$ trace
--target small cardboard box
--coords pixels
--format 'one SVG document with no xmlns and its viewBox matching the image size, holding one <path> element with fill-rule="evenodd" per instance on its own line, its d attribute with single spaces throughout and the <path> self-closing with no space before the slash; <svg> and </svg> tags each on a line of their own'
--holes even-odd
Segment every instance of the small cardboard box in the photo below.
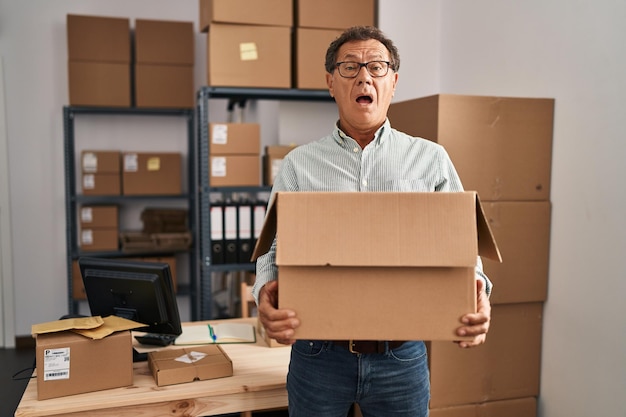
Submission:
<svg viewBox="0 0 626 417">
<path fill-rule="evenodd" d="M 430 409 L 429 417 L 525 417 L 537 417 L 537 401 L 535 397 L 528 397 L 524 398 L 499 401 L 493 401 L 476 404 L 469 404 L 457 406 Z"/>
<path fill-rule="evenodd" d="M 118 229 L 118 207 L 113 205 L 97 206 L 85 205 L 80 208 L 79 213 L 80 228 L 103 229 Z"/>
<path fill-rule="evenodd" d="M 273 181 L 277 174 L 284 158 L 288 153 L 296 147 L 296 145 L 272 145 L 270 146 L 266 146 L 264 155 L 263 156 L 263 179 L 265 185 L 273 185 Z"/>
<path fill-rule="evenodd" d="M 484 201 L 505 201 L 550 200 L 550 193 L 554 99 L 472 96 L 441 94 L 391 104 L 389 111 L 389 119 L 393 127 L 408 134 L 425 138 L 443 145 L 450 155 L 466 190 L 476 190 Z"/>
<path fill-rule="evenodd" d="M 260 158 L 258 155 L 254 156 L 246 155 L 228 155 L 226 156 L 211 156 L 209 161 L 210 171 L 210 176 L 209 181 L 212 187 L 231 186 L 260 186 Z"/>
<path fill-rule="evenodd" d="M 82 174 L 82 193 L 85 195 L 121 195 L 121 174 L 90 174 Z"/>
<path fill-rule="evenodd" d="M 353 26 L 376 26 L 376 9 L 374 0 L 296 0 L 296 26 L 300 27 L 315 28 L 336 29 L 343 30 Z M 332 13 L 324 13 L 319 11 L 332 10 Z"/>
<path fill-rule="evenodd" d="M 111 229 L 95 229 L 83 228 L 80 232 L 80 247 L 82 251 L 114 251 L 119 249 L 119 232 L 117 228 Z"/>
<path fill-rule="evenodd" d="M 284 88 L 291 88 L 291 29 L 287 27 L 243 25 L 212 23 L 210 27 L 207 44 L 207 84 L 211 86 L 244 87 Z"/>
<path fill-rule="evenodd" d="M 69 89 L 69 105 L 84 106 L 129 107 L 131 103 L 131 68 L 129 63 L 70 61 L 68 65 Z"/>
<path fill-rule="evenodd" d="M 66 24 L 68 51 L 68 60 L 73 61 L 89 61 L 127 63 L 131 63 L 131 46 L 130 23 L 129 18 L 110 17 L 68 14 L 66 18 Z"/>
<path fill-rule="evenodd" d="M 199 4 L 200 8 L 200 32 L 207 32 L 210 24 L 215 22 L 254 25 L 285 26 L 290 27 L 293 23 L 293 9 L 292 0 L 200 0 Z"/>
<path fill-rule="evenodd" d="M 458 340 L 455 330 L 461 325 L 459 317 L 476 309 L 474 268 L 479 254 L 499 260 L 499 252 L 484 217 L 477 194 L 473 192 L 444 193 L 346 192 L 278 192 L 272 202 L 254 253 L 254 259 L 267 251 L 276 236 L 277 243 L 276 263 L 279 269 L 279 307 L 294 309 L 302 322 L 295 333 L 295 338 L 326 339 L 403 340 Z"/>
<path fill-rule="evenodd" d="M 116 174 L 120 174 L 121 170 L 121 155 L 120 151 L 88 150 L 81 151 L 81 169 L 82 173 Z"/>
<path fill-rule="evenodd" d="M 194 56 L 194 41 L 193 22 L 139 19 L 135 20 L 135 62 L 138 64 L 163 64 L 189 66 L 193 67 L 195 61 Z"/>
<path fill-rule="evenodd" d="M 471 349 L 461 349 L 453 343 L 436 341 L 428 344 L 431 391 L 430 407 L 437 408 L 508 399 L 530 397 L 539 395 L 541 361 L 543 302 L 531 303 L 501 304 L 492 306 L 491 321 L 486 343 Z"/>
<path fill-rule="evenodd" d="M 207 345 L 178 349 L 172 349 L 150 352 L 148 355 L 148 364 L 157 385 L 160 386 L 192 382 L 198 380 L 205 380 L 233 376 L 233 367 L 232 362 L 228 356 L 219 345 Z"/>
<path fill-rule="evenodd" d="M 209 123 L 209 153 L 212 155 L 254 155 L 258 156 L 260 153 L 260 125 L 257 123 Z"/>
<path fill-rule="evenodd" d="M 193 65 L 143 64 L 135 64 L 135 98 L 136 106 L 142 108 L 193 108 L 195 104 L 194 95 Z"/>
<path fill-rule="evenodd" d="M 326 71 L 324 65 L 320 64 L 325 61 L 326 52 L 331 42 L 341 35 L 342 31 L 334 29 L 296 28 L 295 37 L 295 52 L 294 79 L 294 87 L 301 89 L 328 89 L 326 81 Z"/>
<path fill-rule="evenodd" d="M 83 319 L 62 320 L 34 325 L 32 333 L 36 340 L 37 396 L 39 400 L 132 385 L 133 381 L 133 363 L 132 342 L 130 329 L 144 326 L 131 321 L 114 317 L 90 317 Z M 77 334 L 76 331 L 82 331 L 85 335 Z"/>
<path fill-rule="evenodd" d="M 180 153 L 149 153 L 125 152 L 123 155 L 123 170 L 122 187 L 124 195 L 180 195 L 182 192 L 182 186 L 181 171 L 182 157 Z"/>
</svg>

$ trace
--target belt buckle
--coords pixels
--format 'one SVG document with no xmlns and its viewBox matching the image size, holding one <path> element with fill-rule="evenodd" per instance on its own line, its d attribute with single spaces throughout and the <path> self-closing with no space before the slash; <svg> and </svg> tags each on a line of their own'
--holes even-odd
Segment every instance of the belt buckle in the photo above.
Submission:
<svg viewBox="0 0 626 417">
<path fill-rule="evenodd" d="M 360 354 L 361 352 L 355 350 L 354 347 L 354 340 L 352 339 L 350 339 L 348 343 L 348 347 L 350 352 L 354 354 Z"/>
</svg>

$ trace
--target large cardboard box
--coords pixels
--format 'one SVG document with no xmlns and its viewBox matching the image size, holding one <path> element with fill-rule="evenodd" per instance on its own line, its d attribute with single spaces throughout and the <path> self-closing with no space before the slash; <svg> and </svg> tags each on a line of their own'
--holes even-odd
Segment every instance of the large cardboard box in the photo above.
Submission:
<svg viewBox="0 0 626 417">
<path fill-rule="evenodd" d="M 81 228 L 102 229 L 118 229 L 118 207 L 114 205 L 83 205 L 79 211 L 79 220 Z"/>
<path fill-rule="evenodd" d="M 135 64 L 135 98 L 136 106 L 142 108 L 186 108 L 190 109 L 195 107 L 194 93 L 193 65 L 168 65 L 146 64 Z"/>
<path fill-rule="evenodd" d="M 295 338 L 377 340 L 459 340 L 455 332 L 460 325 L 460 316 L 476 310 L 476 288 L 474 271 L 478 254 L 499 259 L 497 247 L 482 213 L 477 193 L 311 192 L 278 192 L 271 205 L 254 253 L 254 258 L 266 252 L 276 236 L 277 244 L 276 262 L 279 269 L 279 307 L 294 309 L 302 323 L 295 333 Z"/>
<path fill-rule="evenodd" d="M 550 200 L 550 190 L 554 100 L 545 98 L 519 98 L 453 95 L 442 94 L 392 104 L 388 112 L 392 127 L 414 136 L 419 136 L 439 143 L 446 148 L 459 174 L 465 189 L 478 191 L 482 201 Z"/>
<path fill-rule="evenodd" d="M 94 340 L 70 331 L 64 331 L 53 333 L 36 335 L 37 399 L 41 400 L 132 385 L 133 381 L 132 345 L 131 332 L 126 330 L 114 333 L 102 339 Z"/>
<path fill-rule="evenodd" d="M 320 29 L 296 28 L 295 37 L 294 87 L 301 89 L 327 89 L 326 76 L 326 71 L 324 65 L 326 52 L 330 43 L 338 37 L 343 32 L 333 29 Z"/>
<path fill-rule="evenodd" d="M 530 397 L 539 395 L 542 321 L 543 303 L 496 304 L 492 306 L 491 323 L 486 343 L 471 349 L 460 349 L 456 344 L 447 342 L 429 342 L 429 355 L 431 390 L 430 408 L 436 408 L 508 399 Z"/>
<path fill-rule="evenodd" d="M 130 85 L 131 73 L 130 64 L 113 62 L 94 62 L 70 61 L 68 65 L 69 87 L 69 105 L 81 106 L 129 107 L 131 103 L 131 89 Z"/>
<path fill-rule="evenodd" d="M 120 174 L 121 170 L 121 155 L 120 151 L 88 150 L 83 150 L 81 153 L 81 173 Z"/>
<path fill-rule="evenodd" d="M 291 29 L 287 27 L 263 26 L 224 24 L 215 23 L 210 25 L 207 44 L 207 82 L 209 86 L 250 87 L 281 88 L 291 88 Z"/>
<path fill-rule="evenodd" d="M 225 155 L 223 156 L 211 156 L 209 163 L 209 182 L 212 187 L 235 186 L 260 186 L 260 157 L 257 155 Z"/>
<path fill-rule="evenodd" d="M 195 61 L 194 56 L 194 41 L 193 22 L 139 19 L 135 20 L 135 62 L 139 64 L 167 64 L 174 65 L 193 66 Z"/>
<path fill-rule="evenodd" d="M 82 176 L 82 193 L 85 195 L 121 195 L 121 174 L 111 174 L 107 173 L 103 174 L 98 174 L 84 173 Z"/>
<path fill-rule="evenodd" d="M 537 401 L 534 396 L 525 398 L 488 402 L 477 404 L 470 404 L 458 406 L 430 409 L 429 417 L 536 417 L 537 413 Z"/>
<path fill-rule="evenodd" d="M 346 29 L 352 26 L 376 26 L 376 7 L 375 0 L 296 0 L 296 26 L 312 28 L 341 29 L 340 30 Z"/>
<path fill-rule="evenodd" d="M 297 146 L 295 145 L 271 145 L 265 147 L 265 153 L 263 156 L 263 180 L 265 185 L 271 186 L 279 170 L 285 156 Z"/>
<path fill-rule="evenodd" d="M 254 155 L 258 156 L 260 153 L 260 125 L 257 123 L 209 123 L 209 154 L 214 155 Z"/>
<path fill-rule="evenodd" d="M 182 157 L 180 153 L 151 153 L 125 152 L 123 155 L 123 170 L 122 187 L 124 195 L 178 195 L 182 193 L 181 167 L 182 161 Z"/>
<path fill-rule="evenodd" d="M 207 32 L 210 24 L 215 22 L 255 25 L 285 26 L 290 27 L 293 23 L 293 9 L 292 0 L 199 0 L 200 12 L 200 32 Z"/>
<path fill-rule="evenodd" d="M 233 376 L 233 367 L 232 362 L 228 356 L 219 345 L 208 345 L 177 349 L 172 349 L 150 352 L 148 355 L 148 364 L 157 385 L 160 386 L 192 382 L 196 380 L 204 380 Z"/>
<path fill-rule="evenodd" d="M 66 24 L 68 51 L 68 60 L 73 61 L 89 61 L 127 63 L 131 63 L 131 49 L 130 18 L 125 18 L 68 14 L 66 18 Z"/>
<path fill-rule="evenodd" d="M 549 258 L 551 211 L 551 205 L 549 201 L 517 201 L 515 202 L 483 202 L 484 211 L 504 259 L 502 263 L 497 263 L 489 259 L 483 261 L 484 271 L 494 284 L 494 290 L 491 296 L 491 304 L 500 304 L 545 301 L 547 296 L 549 269 Z"/>
</svg>

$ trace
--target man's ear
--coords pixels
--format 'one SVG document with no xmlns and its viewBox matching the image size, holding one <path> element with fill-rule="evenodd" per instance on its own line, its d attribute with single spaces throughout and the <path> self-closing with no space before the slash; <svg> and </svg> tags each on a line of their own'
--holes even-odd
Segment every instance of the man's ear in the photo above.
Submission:
<svg viewBox="0 0 626 417">
<path fill-rule="evenodd" d="M 331 97 L 334 97 L 333 81 L 333 77 L 332 74 L 327 72 L 326 75 L 326 80 L 329 91 Z"/>
</svg>

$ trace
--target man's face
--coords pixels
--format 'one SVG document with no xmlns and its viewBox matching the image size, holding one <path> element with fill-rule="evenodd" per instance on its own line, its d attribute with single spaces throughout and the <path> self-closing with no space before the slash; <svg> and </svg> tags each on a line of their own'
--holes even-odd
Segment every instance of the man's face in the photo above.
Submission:
<svg viewBox="0 0 626 417">
<path fill-rule="evenodd" d="M 398 78 L 398 74 L 390 68 L 387 74 L 382 77 L 372 77 L 364 66 L 355 78 L 345 78 L 340 75 L 338 69 L 334 70 L 332 74 L 326 73 L 327 83 L 331 94 L 335 99 L 339 110 L 340 122 L 343 129 L 355 129 L 361 131 L 376 129 L 382 125 L 385 121 Z M 351 61 L 359 63 L 374 61 L 391 61 L 389 52 L 383 44 L 376 40 L 371 39 L 364 41 L 354 41 L 343 44 L 340 48 L 337 55 L 337 62 Z"/>
</svg>

